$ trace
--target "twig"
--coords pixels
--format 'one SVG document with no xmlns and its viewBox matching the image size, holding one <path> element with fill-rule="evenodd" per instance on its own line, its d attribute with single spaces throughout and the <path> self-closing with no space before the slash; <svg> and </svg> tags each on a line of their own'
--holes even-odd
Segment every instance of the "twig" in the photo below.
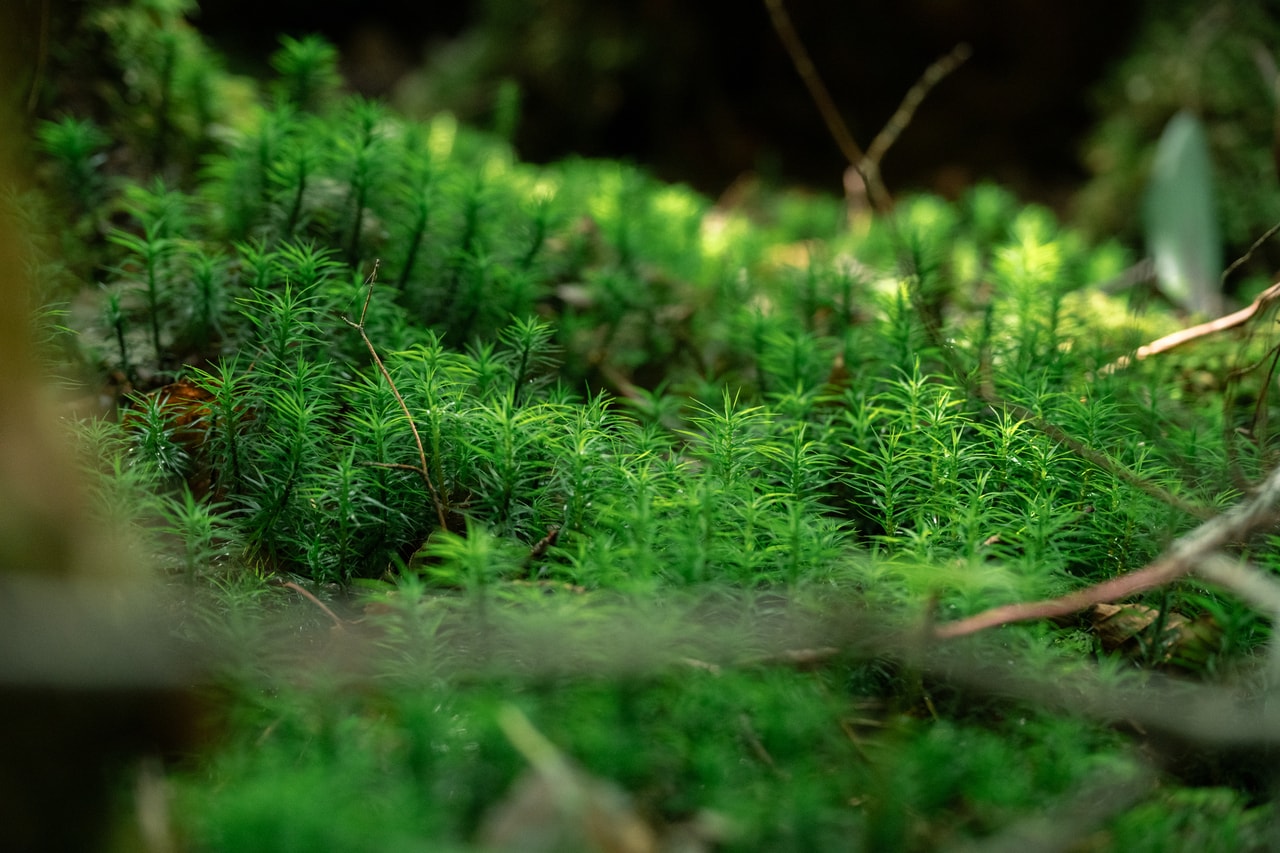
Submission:
<svg viewBox="0 0 1280 853">
<path fill-rule="evenodd" d="M 1110 373 L 1127 367 L 1135 360 L 1140 360 L 1170 350 L 1201 337 L 1238 326 L 1248 321 L 1266 305 L 1275 300 L 1280 293 L 1280 283 L 1276 283 L 1259 294 L 1251 305 L 1237 312 L 1167 335 L 1139 348 L 1132 357 L 1125 355 L 1103 368 L 1100 373 Z M 1229 276 L 1238 268 L 1249 260 L 1264 243 L 1280 232 L 1280 221 L 1256 239 L 1246 252 L 1230 264 L 1220 276 L 1220 285 L 1224 286 Z"/>
<path fill-rule="evenodd" d="M 296 592 L 301 595 L 317 607 L 331 619 L 338 630 L 345 630 L 346 623 L 330 608 L 321 601 L 312 593 L 293 581 L 279 580 L 276 582 L 281 586 Z"/>
<path fill-rule="evenodd" d="M 879 164 L 889 149 L 909 124 L 918 108 L 930 91 L 947 76 L 952 73 L 972 55 L 969 44 L 961 43 L 929 66 L 921 77 L 907 92 L 898 108 L 868 147 L 863 163 L 864 171 L 879 175 Z"/>
<path fill-rule="evenodd" d="M 413 435 L 421 464 L 417 467 L 394 463 L 381 463 L 382 467 L 404 468 L 418 472 L 422 478 L 431 496 L 436 511 L 440 529 L 448 533 L 447 514 L 439 493 L 430 476 L 424 445 L 413 417 L 405 401 L 367 334 L 365 323 L 381 259 L 375 259 L 373 268 L 365 282 L 367 292 L 358 323 L 344 316 L 343 321 L 358 331 L 372 358 L 386 381 L 406 418 Z"/>
<path fill-rule="evenodd" d="M 816 69 L 781 0 L 764 0 L 774 28 L 788 53 L 792 62 L 814 101 L 829 131 L 844 157 L 863 179 L 868 189 L 872 202 L 881 213 L 891 210 L 892 202 L 884 186 L 877 175 L 874 179 L 863 171 L 866 156 L 854 139 Z"/>
<path fill-rule="evenodd" d="M 898 108 L 864 153 L 854 140 L 816 70 L 781 0 L 764 0 L 775 29 L 821 113 L 834 139 L 850 164 L 862 179 L 878 212 L 889 213 L 893 204 L 879 173 L 879 163 L 909 123 L 917 109 L 932 88 L 969 58 L 972 49 L 966 44 L 961 44 L 932 64 L 906 94 Z M 1115 460 L 1081 443 L 1027 409 L 999 400 L 993 385 L 985 379 L 973 393 L 993 406 L 1004 406 L 1054 440 L 1064 444 L 1081 457 L 1156 498 L 1200 519 L 1211 517 L 1209 511 L 1184 500 L 1144 478 Z M 926 311 L 920 311 L 921 319 L 931 339 L 944 354 L 952 351 Z M 903 245 L 891 216 L 886 218 L 895 244 Z M 913 272 L 909 254 L 900 251 L 899 256 L 908 272 Z M 965 375 L 953 364 L 953 372 L 958 377 Z"/>
<path fill-rule="evenodd" d="M 545 556 L 546 552 L 557 543 L 561 529 L 559 526 L 550 526 L 548 530 L 547 534 L 534 545 L 531 549 L 528 556 L 528 560 L 535 560 L 540 559 Z"/>
<path fill-rule="evenodd" d="M 785 779 L 789 775 L 781 770 L 756 733 L 747 714 L 742 712 L 739 716 L 740 729 L 744 739 L 756 757 L 776 775 Z"/>
<path fill-rule="evenodd" d="M 1202 520 L 1213 518 L 1213 511 L 1186 500 L 1142 476 L 1119 461 L 1087 445 L 1026 407 L 1004 400 L 996 389 L 989 357 L 980 357 L 976 381 L 963 366 L 960 356 L 948 343 L 937 326 L 922 315 L 923 326 L 932 343 L 939 349 L 956 380 L 971 395 L 995 408 L 1003 408 L 1057 442 L 1066 446 L 1078 456 L 1154 498 Z"/>
<path fill-rule="evenodd" d="M 1272 616 L 1280 615 L 1280 583 L 1248 562 L 1230 559 L 1224 555 L 1213 555 L 1201 561 L 1195 569 L 1196 574 L 1234 592 L 1254 607 Z"/>
<path fill-rule="evenodd" d="M 1187 514 L 1202 520 L 1212 519 L 1214 511 L 1190 502 L 1144 477 L 1119 461 L 1081 442 L 1062 429 L 1022 406 L 995 398 L 989 399 L 984 395 L 992 393 L 989 388 L 982 396 L 989 404 L 1005 406 L 1020 419 L 1027 422 L 1051 439 L 1064 445 L 1081 458 L 1154 498 Z"/>
<path fill-rule="evenodd" d="M 1247 603 L 1260 611 L 1274 623 L 1280 619 L 1280 583 L 1247 561 L 1231 559 L 1224 555 L 1215 554 L 1202 561 L 1196 569 L 1198 575 L 1235 593 Z M 1280 641 L 1273 635 L 1267 654 L 1267 674 L 1272 691 L 1280 685 Z"/>
<path fill-rule="evenodd" d="M 1104 281 L 1086 286 L 1085 290 L 1096 290 L 1109 295 L 1120 293 L 1136 286 L 1154 281 L 1156 276 L 1154 262 L 1148 257 L 1135 263 L 1118 274 Z"/>
<path fill-rule="evenodd" d="M 874 139 L 866 152 L 860 148 L 842 117 L 795 28 L 782 0 L 764 0 L 774 28 L 819 111 L 833 139 L 852 168 L 861 179 L 876 212 L 887 214 L 892 210 L 893 202 L 880 174 L 880 163 L 887 152 L 910 122 L 918 108 L 932 88 L 969 58 L 972 49 L 966 44 L 960 44 L 949 53 L 934 62 L 908 91 L 897 109 Z"/>
<path fill-rule="evenodd" d="M 1225 285 L 1226 280 L 1235 269 L 1247 262 L 1262 245 L 1264 243 L 1280 231 L 1280 222 L 1272 226 L 1258 238 L 1254 242 L 1245 253 L 1226 268 L 1220 278 L 1220 284 Z"/>
<path fill-rule="evenodd" d="M 841 653 L 840 648 L 833 646 L 824 646 L 816 648 L 784 649 L 768 654 L 752 657 L 739 662 L 742 666 L 772 665 L 776 664 L 804 668 L 818 666 L 837 656 Z"/>
<path fill-rule="evenodd" d="M 1014 622 L 1067 616 L 1096 604 L 1119 600 L 1169 582 L 1194 570 L 1216 550 L 1231 542 L 1240 540 L 1259 527 L 1275 518 L 1276 505 L 1280 500 L 1280 468 L 1276 468 L 1266 479 L 1256 496 L 1209 520 L 1176 541 L 1157 559 L 1141 569 L 1055 599 L 996 607 L 962 620 L 938 625 L 932 634 L 938 638 L 955 638 Z"/>
<path fill-rule="evenodd" d="M 550 526 L 545 536 L 533 545 L 523 561 L 523 575 L 528 578 L 531 566 L 534 562 L 540 560 L 546 555 L 547 551 L 557 543 L 561 530 L 560 526 Z"/>
<path fill-rule="evenodd" d="M 1125 355 L 1101 369 L 1098 373 L 1107 374 L 1126 368 L 1134 361 L 1139 361 L 1170 350 L 1200 338 L 1242 325 L 1280 297 L 1280 281 L 1261 292 L 1248 307 L 1224 316 L 1167 335 L 1138 348 L 1132 356 Z"/>
</svg>

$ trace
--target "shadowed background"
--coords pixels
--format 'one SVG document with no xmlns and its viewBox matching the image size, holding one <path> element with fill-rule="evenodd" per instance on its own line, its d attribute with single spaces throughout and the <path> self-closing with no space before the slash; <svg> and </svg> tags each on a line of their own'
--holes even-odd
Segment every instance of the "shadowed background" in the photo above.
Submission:
<svg viewBox="0 0 1280 853">
<path fill-rule="evenodd" d="M 350 82 L 366 94 L 390 97 L 412 114 L 449 107 L 466 120 L 486 120 L 498 81 L 511 78 L 521 86 L 523 114 L 516 140 L 522 157 L 541 162 L 573 154 L 630 158 L 652 167 L 663 179 L 685 181 L 714 196 L 745 172 L 840 193 L 844 163 L 785 53 L 760 2 L 643 0 L 604 3 L 576 0 L 404 4 L 393 0 L 252 3 L 247 0 L 207 0 L 195 22 L 246 71 L 261 71 L 279 33 L 322 33 L 339 45 Z M 841 3 L 794 0 L 786 7 L 857 140 L 865 147 L 928 65 L 963 41 L 974 47 L 971 60 L 934 90 L 883 166 L 890 189 L 922 188 L 952 195 L 978 178 L 996 179 L 1035 200 L 1057 203 L 1086 177 L 1077 157 L 1083 136 L 1093 120 L 1089 92 L 1131 42 L 1141 3 L 1089 0 L 1074 4 L 981 3 L 946 0 Z"/>
</svg>

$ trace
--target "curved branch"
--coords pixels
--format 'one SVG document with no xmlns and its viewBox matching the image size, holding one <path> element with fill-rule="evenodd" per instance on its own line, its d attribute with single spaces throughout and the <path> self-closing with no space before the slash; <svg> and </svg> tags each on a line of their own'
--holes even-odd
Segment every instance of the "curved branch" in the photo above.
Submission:
<svg viewBox="0 0 1280 853">
<path fill-rule="evenodd" d="M 934 626 L 933 636 L 942 639 L 960 637 L 1014 622 L 1067 616 L 1095 604 L 1118 600 L 1161 585 L 1194 571 L 1217 550 L 1233 542 L 1240 541 L 1262 526 L 1275 521 L 1277 505 L 1280 501 L 1280 467 L 1271 472 L 1254 497 L 1207 521 L 1177 540 L 1157 559 L 1141 569 L 1054 599 L 996 607 L 967 618 Z"/>
</svg>

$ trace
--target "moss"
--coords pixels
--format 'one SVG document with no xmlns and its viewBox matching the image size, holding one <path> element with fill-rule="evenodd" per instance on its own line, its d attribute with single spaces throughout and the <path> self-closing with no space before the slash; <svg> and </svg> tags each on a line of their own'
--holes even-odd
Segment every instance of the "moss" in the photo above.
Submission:
<svg viewBox="0 0 1280 853">
<path fill-rule="evenodd" d="M 753 211 L 727 209 L 621 162 L 577 160 L 539 166 L 521 162 L 505 140 L 440 115 L 422 123 L 336 91 L 331 54 L 314 38 L 283 43 L 272 98 L 227 113 L 216 135 L 209 103 L 178 96 L 180 85 L 218 93 L 229 80 L 181 22 L 182 5 L 111 7 L 101 25 L 133 63 L 147 114 L 120 103 L 117 169 L 93 154 L 103 141 L 82 118 L 43 125 L 49 187 L 86 222 L 111 223 L 83 285 L 78 361 L 126 383 L 120 421 L 81 428 L 100 461 L 102 507 L 147 538 L 165 575 L 195 603 L 177 627 L 226 653 L 226 738 L 173 777 L 182 832 L 200 849 L 466 848 L 508 798 L 525 761 L 498 721 L 518 707 L 592 795 L 625 790 L 627 807 L 655 832 L 735 849 L 930 849 L 1012 833 L 1047 803 L 1072 803 L 1093 789 L 1138 791 L 1093 818 L 1103 844 L 1126 849 L 1145 826 L 1166 840 L 1193 823 L 1176 803 L 1197 793 L 1170 769 L 1159 795 L 1139 790 L 1143 752 L 1110 725 L 1143 712 L 1141 672 L 1090 636 L 1086 622 L 1008 627 L 985 646 L 921 646 L 922 624 L 1063 593 L 1146 566 L 1172 538 L 1236 499 L 1275 459 L 1267 388 L 1274 347 L 1266 328 L 1119 367 L 1116 360 L 1177 320 L 1093 289 L 1128 260 L 991 186 L 958 200 L 903 198 L 893 219 L 843 224 L 837 201 L 773 197 Z M 1139 640 L 1146 665 L 1164 660 L 1173 615 L 1214 620 L 1221 646 L 1188 661 L 1198 677 L 1254 673 L 1267 630 L 1257 613 L 1231 596 L 1188 583 L 1151 597 L 1163 617 Z M 1231 790 L 1195 813 L 1228 822 L 1244 844 L 1263 817 Z M 1060 698 L 1080 684 L 1079 716 Z"/>
</svg>

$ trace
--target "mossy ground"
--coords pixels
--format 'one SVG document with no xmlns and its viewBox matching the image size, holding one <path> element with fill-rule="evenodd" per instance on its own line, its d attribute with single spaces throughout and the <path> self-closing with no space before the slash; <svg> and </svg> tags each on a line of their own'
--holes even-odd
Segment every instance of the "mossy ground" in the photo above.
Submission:
<svg viewBox="0 0 1280 853">
<path fill-rule="evenodd" d="M 76 432 L 97 472 L 103 512 L 146 544 L 174 599 L 175 633 L 217 653 L 208 688 L 220 727 L 206 750 L 166 768 L 169 832 L 195 850 L 577 849 L 999 849 L 1051 837 L 1074 849 L 1256 849 L 1271 835 L 1270 775 L 1148 711 L 1140 696 L 1188 695 L 1229 706 L 1265 695 L 1269 620 L 1231 595 L 1191 579 L 1150 594 L 1124 642 L 1104 641 L 1089 618 L 1004 627 L 967 641 L 936 642 L 928 627 L 1011 602 L 1048 598 L 1144 567 L 1177 536 L 1239 500 L 1275 464 L 1268 391 L 1276 346 L 1269 324 L 1117 369 L 1117 359 L 1182 322 L 1154 300 L 1099 290 L 1131 261 L 1118 245 L 1094 245 L 991 185 L 955 201 L 902 198 L 892 218 L 847 211 L 839 200 L 768 190 L 750 206 L 725 207 L 618 162 L 521 163 L 501 136 L 461 126 L 445 114 L 420 124 L 340 92 L 331 49 L 317 40 L 285 41 L 266 92 L 222 74 L 170 3 L 148 16 L 125 4 L 96 18 L 138 91 L 113 108 L 111 134 L 78 117 L 41 125 L 43 194 L 26 197 L 35 236 L 58 214 L 73 218 L 61 241 L 33 236 L 49 306 L 41 315 L 50 360 L 119 396 L 120 418 L 82 421 Z M 1278 563 L 1270 539 L 1238 544 L 1267 573 Z M 1258 705 L 1258 731 L 1235 746 L 1269 748 L 1266 707 Z"/>
</svg>

